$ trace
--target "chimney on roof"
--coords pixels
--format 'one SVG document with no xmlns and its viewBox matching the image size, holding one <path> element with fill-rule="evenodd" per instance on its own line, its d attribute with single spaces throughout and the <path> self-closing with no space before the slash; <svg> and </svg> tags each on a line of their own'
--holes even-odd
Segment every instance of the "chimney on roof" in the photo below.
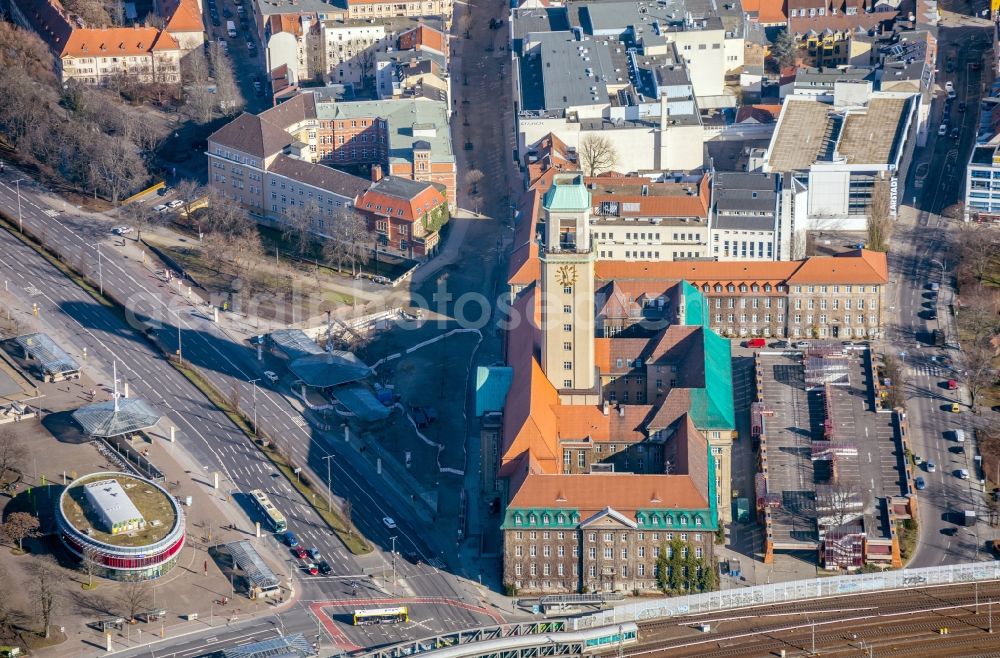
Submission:
<svg viewBox="0 0 1000 658">
<path fill-rule="evenodd" d="M 604 416 L 608 416 L 609 414 L 609 401 L 605 400 L 602 405 L 602 412 Z"/>
<path fill-rule="evenodd" d="M 618 407 L 618 415 L 623 418 L 625 414 L 625 411 L 624 406 L 620 405 Z"/>
<path fill-rule="evenodd" d="M 661 93 L 659 101 L 660 101 L 660 131 L 666 130 L 667 125 L 668 113 L 667 103 L 665 94 Z"/>
<path fill-rule="evenodd" d="M 377 183 L 383 178 L 383 174 L 381 166 L 376 164 L 371 167 L 371 179 L 373 183 Z"/>
</svg>

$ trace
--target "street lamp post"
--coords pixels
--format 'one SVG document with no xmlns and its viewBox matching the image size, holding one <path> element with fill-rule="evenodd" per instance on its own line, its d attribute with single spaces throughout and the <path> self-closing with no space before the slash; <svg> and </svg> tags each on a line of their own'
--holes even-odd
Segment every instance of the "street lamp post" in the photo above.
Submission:
<svg viewBox="0 0 1000 658">
<path fill-rule="evenodd" d="M 22 216 L 21 197 L 19 189 L 19 183 L 28 179 L 24 178 L 21 178 L 14 181 L 16 189 L 17 201 L 18 212 L 19 232 L 23 234 L 23 223 Z"/>
<path fill-rule="evenodd" d="M 330 460 L 334 458 L 334 454 L 330 454 L 323 457 L 327 464 L 327 494 L 328 510 L 332 512 L 332 503 L 331 480 L 331 464 Z"/>
<path fill-rule="evenodd" d="M 178 348 L 177 352 L 178 358 L 178 362 L 183 365 L 182 346 L 181 321 L 180 315 L 179 311 L 175 310 L 174 313 L 177 319 L 177 328 Z"/>
<path fill-rule="evenodd" d="M 100 241 L 95 243 L 88 246 L 90 246 L 96 249 L 98 257 L 99 293 L 103 296 L 103 279 L 102 256 L 100 247 L 101 245 Z"/>
<path fill-rule="evenodd" d="M 256 396 L 257 390 L 257 382 L 260 381 L 260 377 L 249 381 L 253 387 L 252 399 L 253 417 L 253 427 L 255 435 L 258 435 L 257 414 Z"/>
<path fill-rule="evenodd" d="M 392 544 L 391 550 L 392 566 L 393 579 L 392 582 L 392 592 L 394 598 L 396 595 L 396 556 L 395 545 L 397 537 L 395 536 L 390 537 Z"/>
</svg>

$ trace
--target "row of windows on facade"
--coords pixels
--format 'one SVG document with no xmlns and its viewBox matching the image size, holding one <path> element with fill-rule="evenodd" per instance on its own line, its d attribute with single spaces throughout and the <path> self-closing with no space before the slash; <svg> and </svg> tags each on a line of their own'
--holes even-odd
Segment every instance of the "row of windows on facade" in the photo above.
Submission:
<svg viewBox="0 0 1000 658">
<path fill-rule="evenodd" d="M 239 153 L 231 151 L 217 145 L 215 155 L 229 160 L 253 167 L 258 167 L 258 161 L 253 158 L 248 157 Z"/>
<path fill-rule="evenodd" d="M 393 4 L 359 4 L 349 3 L 349 6 L 352 11 L 356 11 L 360 13 L 380 13 L 388 11 L 418 11 L 421 7 L 421 3 Z M 434 8 L 435 2 L 426 2 L 422 5 L 429 10 Z M 447 6 L 451 3 L 443 3 L 442 6 Z"/>
<path fill-rule="evenodd" d="M 624 240 L 648 241 L 653 240 L 659 242 L 662 240 L 662 234 L 658 232 L 633 232 L 625 231 Z M 673 242 L 689 241 L 693 242 L 696 241 L 700 242 L 702 239 L 700 235 L 693 233 L 673 233 Z M 599 240 L 616 240 L 615 232 L 595 231 L 595 238 Z"/>
<path fill-rule="evenodd" d="M 614 560 L 616 555 L 613 547 L 603 547 L 603 560 Z M 588 546 L 587 555 L 588 560 L 598 560 L 598 548 Z M 647 557 L 647 551 L 645 546 L 637 546 L 635 558 L 643 559 Z M 532 544 L 528 546 L 527 556 L 531 558 L 538 557 L 537 545 Z M 543 545 L 541 553 L 544 558 L 552 558 L 552 547 L 548 545 Z M 619 556 L 621 560 L 629 560 L 629 550 L 626 546 L 619 549 Z M 660 553 L 660 545 L 651 546 L 650 557 L 659 559 Z M 524 546 L 517 544 L 514 548 L 515 557 L 524 557 Z M 566 556 L 565 546 L 559 545 L 556 548 L 556 557 L 562 558 Z M 701 559 L 704 555 L 704 549 L 700 546 L 695 546 L 695 557 Z M 666 557 L 671 558 L 673 554 L 672 546 L 664 546 Z M 689 553 L 688 545 L 681 547 L 681 557 L 686 558 Z M 574 545 L 571 552 L 573 558 L 579 558 L 579 548 Z M 696 533 L 696 541 L 700 541 L 701 533 Z M 685 542 L 687 533 L 680 533 Z"/>
<path fill-rule="evenodd" d="M 315 200 L 318 205 L 326 204 L 329 208 L 327 213 L 331 212 L 333 207 L 341 207 L 345 204 L 340 200 L 333 197 L 325 197 L 318 193 Z M 306 196 L 300 188 L 297 195 L 305 197 L 312 201 L 314 194 L 310 191 Z M 283 194 L 279 196 L 283 205 L 288 203 L 286 195 Z M 272 200 L 276 200 L 278 196 L 277 192 L 271 191 L 270 195 Z M 304 206 L 304 199 L 297 202 L 300 206 Z M 296 202 L 293 198 L 290 203 L 295 206 Z M 289 192 L 294 195 L 294 189 Z M 347 202 L 346 204 L 349 208 L 351 204 Z"/>
<path fill-rule="evenodd" d="M 794 293 L 799 294 L 805 291 L 811 294 L 818 291 L 822 294 L 851 294 L 855 292 L 863 294 L 867 292 L 878 293 L 878 285 L 869 286 L 861 285 L 810 285 L 804 286 L 796 285 L 791 288 Z M 755 283 L 748 286 L 744 284 L 739 284 L 738 289 L 740 293 L 753 292 L 762 292 L 769 293 L 773 291 L 780 293 L 787 292 L 787 286 L 780 284 L 773 287 L 768 283 L 761 286 Z M 736 292 L 737 286 L 731 283 L 724 286 L 720 283 L 712 285 L 706 283 L 701 287 L 704 293 Z"/>
<path fill-rule="evenodd" d="M 739 256 L 753 258 L 760 257 L 773 258 L 773 243 L 762 241 L 732 241 L 732 250 L 730 247 L 730 240 L 725 240 L 723 248 L 723 256 Z M 714 253 L 719 254 L 719 247 L 717 244 L 714 248 Z M 758 249 L 755 252 L 755 243 Z M 766 257 L 765 254 L 765 244 L 766 246 Z M 739 245 L 740 249 L 736 249 Z"/>
<path fill-rule="evenodd" d="M 554 538 L 561 541 L 567 539 L 567 531 L 522 531 L 518 530 L 512 534 L 515 541 L 523 541 L 527 533 L 527 539 L 534 541 L 538 539 L 540 534 L 542 540 L 546 541 Z M 616 533 L 606 531 L 602 533 L 595 531 L 587 531 L 587 541 L 591 543 L 597 542 L 599 534 L 603 534 L 602 538 L 605 543 L 613 543 L 616 539 Z M 649 541 L 658 545 L 661 541 L 661 532 L 651 532 L 647 538 L 647 532 L 640 531 L 635 533 L 634 538 L 638 542 Z M 617 533 L 617 538 L 622 544 L 629 540 L 630 532 L 626 531 Z M 663 536 L 663 541 L 670 542 L 674 539 L 674 532 L 665 532 Z M 700 542 L 703 538 L 702 533 L 693 533 L 693 540 Z M 689 533 L 681 533 L 677 536 L 683 541 L 688 541 Z M 576 531 L 569 531 L 569 538 L 574 540 L 578 537 Z M 549 523 L 549 514 L 543 515 L 544 522 Z M 533 524 L 536 518 L 533 514 L 528 516 Z M 564 515 L 560 514 L 560 523 Z"/>
<path fill-rule="evenodd" d="M 648 571 L 654 579 L 658 574 L 658 565 L 654 563 L 647 569 L 645 564 L 639 563 L 637 567 L 637 577 L 645 577 Z M 618 575 L 624 579 L 630 578 L 628 565 L 621 565 Z M 588 567 L 588 576 L 594 579 L 597 575 L 597 565 L 591 563 Z M 523 568 L 521 563 L 515 563 L 514 568 L 515 575 L 519 577 L 523 575 Z M 529 566 L 529 574 L 533 577 L 538 575 L 536 564 L 532 563 Z M 549 564 L 543 564 L 542 576 L 551 576 Z M 642 589 L 656 586 L 655 582 L 647 584 L 641 583 L 636 583 L 636 587 Z M 563 565 L 557 564 L 557 576 L 565 576 Z M 572 576 L 578 576 L 578 566 L 573 563 Z M 701 577 L 702 567 L 696 566 L 696 576 Z M 682 575 L 686 576 L 688 567 L 681 565 Z M 545 589 L 551 588 L 551 581 L 545 581 L 543 585 Z M 514 586 L 522 588 L 522 581 L 517 581 Z M 672 567 L 667 564 L 669 578 Z M 567 586 L 563 583 L 560 587 L 564 588 Z"/>
<path fill-rule="evenodd" d="M 789 14 L 790 17 L 806 17 L 808 11 L 808 17 L 825 16 L 827 10 L 823 7 L 818 8 L 809 8 L 808 10 L 804 8 L 798 9 L 790 9 Z M 855 15 L 857 12 L 857 8 L 848 6 L 845 9 L 845 15 Z M 837 15 L 838 11 L 836 8 L 831 8 L 831 15 Z"/>
<path fill-rule="evenodd" d="M 386 136 L 383 132 L 370 135 L 366 132 L 351 136 L 351 141 L 357 140 L 362 143 L 368 143 L 369 141 L 374 144 L 386 144 Z M 322 145 L 328 144 L 332 145 L 335 143 L 340 146 L 345 144 L 345 135 L 336 135 L 336 143 L 333 135 L 323 135 L 318 138 L 318 143 Z M 315 135 L 310 135 L 310 139 L 316 139 Z"/>
</svg>

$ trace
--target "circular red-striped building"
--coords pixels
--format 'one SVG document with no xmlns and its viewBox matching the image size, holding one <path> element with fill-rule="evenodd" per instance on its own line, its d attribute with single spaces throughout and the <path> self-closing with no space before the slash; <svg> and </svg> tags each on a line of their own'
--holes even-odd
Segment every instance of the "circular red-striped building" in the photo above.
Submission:
<svg viewBox="0 0 1000 658">
<path fill-rule="evenodd" d="M 56 512 L 59 535 L 65 546 L 79 558 L 93 560 L 98 575 L 115 580 L 149 580 L 165 575 L 175 564 L 185 542 L 185 521 L 182 509 L 171 494 L 155 482 L 128 474 L 113 472 L 99 472 L 80 477 L 67 487 L 59 497 Z"/>
</svg>

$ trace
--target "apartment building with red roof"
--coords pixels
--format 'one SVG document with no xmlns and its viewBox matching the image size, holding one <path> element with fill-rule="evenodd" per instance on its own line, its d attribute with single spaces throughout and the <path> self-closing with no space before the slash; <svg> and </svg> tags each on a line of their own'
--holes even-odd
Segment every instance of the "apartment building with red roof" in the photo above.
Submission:
<svg viewBox="0 0 1000 658">
<path fill-rule="evenodd" d="M 88 84 L 101 84 L 116 76 L 127 75 L 143 82 L 173 84 L 180 82 L 180 61 L 183 55 L 203 42 L 203 25 L 197 0 L 169 0 L 159 7 L 159 14 L 164 20 L 164 30 L 147 26 L 123 27 L 89 27 L 78 17 L 67 12 L 58 0 L 25 0 L 11 3 L 11 15 L 17 24 L 38 34 L 55 55 L 57 72 L 61 81 L 75 80 Z"/>
<path fill-rule="evenodd" d="M 369 230 L 376 238 L 380 251 L 385 251 L 412 259 L 422 260 L 435 254 L 440 238 L 440 229 L 448 221 L 448 207 L 445 189 L 441 186 L 397 177 L 386 178 L 381 176 L 381 170 L 376 166 L 373 170 L 374 181 L 358 199 L 356 207 L 367 218 Z"/>
</svg>

